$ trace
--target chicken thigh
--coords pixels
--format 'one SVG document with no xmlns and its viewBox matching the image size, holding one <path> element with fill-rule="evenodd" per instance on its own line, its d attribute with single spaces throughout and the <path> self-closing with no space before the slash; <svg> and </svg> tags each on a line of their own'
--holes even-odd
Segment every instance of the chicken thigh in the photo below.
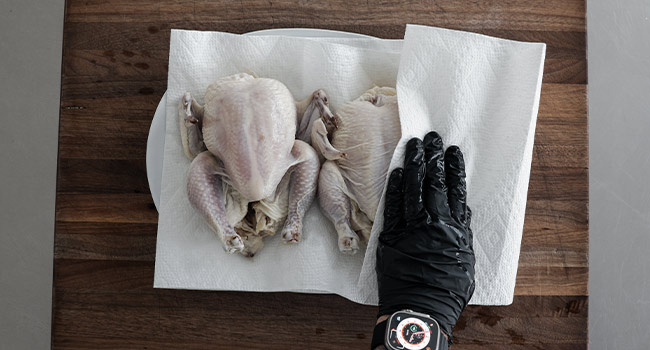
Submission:
<svg viewBox="0 0 650 350">
<path fill-rule="evenodd" d="M 336 111 L 336 128 L 331 127 L 327 121 L 316 120 L 311 131 L 311 141 L 315 149 L 326 159 L 321 168 L 319 179 L 319 204 L 325 215 L 333 222 L 338 235 L 338 243 L 341 253 L 354 254 L 359 248 L 359 239 L 367 242 L 383 190 L 389 165 L 396 146 L 401 136 L 396 90 L 388 87 L 376 87 L 369 90 L 357 99 L 347 103 Z"/>
<path fill-rule="evenodd" d="M 325 93 L 320 89 L 301 102 L 296 103 L 287 87 L 277 80 L 257 77 L 242 73 L 218 79 L 206 89 L 203 107 L 187 92 L 179 104 L 181 138 L 186 155 L 192 160 L 188 174 L 187 190 L 189 201 L 202 215 L 221 240 L 228 253 L 239 252 L 250 258 L 263 247 L 262 237 L 273 234 L 282 227 L 282 237 L 285 243 L 298 243 L 302 236 L 302 220 L 316 193 L 319 163 L 317 154 L 309 144 L 295 137 L 306 139 L 315 120 L 332 120 Z"/>
</svg>

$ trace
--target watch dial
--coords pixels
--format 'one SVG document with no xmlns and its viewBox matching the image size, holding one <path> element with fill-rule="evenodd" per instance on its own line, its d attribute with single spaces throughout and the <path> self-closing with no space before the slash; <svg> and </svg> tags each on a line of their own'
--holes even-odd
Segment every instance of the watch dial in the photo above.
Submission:
<svg viewBox="0 0 650 350">
<path fill-rule="evenodd" d="M 417 318 L 409 317 L 400 321 L 395 330 L 396 332 L 397 339 L 404 348 L 410 350 L 417 350 L 424 349 L 429 343 L 431 336 L 431 331 L 428 325 L 423 321 Z"/>
</svg>

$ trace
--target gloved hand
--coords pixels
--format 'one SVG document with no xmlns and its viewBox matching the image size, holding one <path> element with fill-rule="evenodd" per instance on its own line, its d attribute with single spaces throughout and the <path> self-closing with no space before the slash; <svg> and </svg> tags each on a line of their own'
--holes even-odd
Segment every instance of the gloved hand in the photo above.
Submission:
<svg viewBox="0 0 650 350">
<path fill-rule="evenodd" d="M 475 259 L 473 248 L 473 236 L 470 228 L 471 212 L 466 203 L 466 185 L 463 155 L 457 146 L 451 146 L 444 153 L 442 139 L 436 132 L 429 132 L 423 140 L 414 137 L 406 145 L 404 167 L 395 169 L 390 175 L 387 188 L 384 215 L 384 228 L 379 237 L 376 268 L 379 292 L 379 315 L 388 315 L 400 310 L 407 309 L 427 314 L 437 320 L 443 332 L 451 339 L 451 330 L 469 301 L 474 291 Z"/>
</svg>

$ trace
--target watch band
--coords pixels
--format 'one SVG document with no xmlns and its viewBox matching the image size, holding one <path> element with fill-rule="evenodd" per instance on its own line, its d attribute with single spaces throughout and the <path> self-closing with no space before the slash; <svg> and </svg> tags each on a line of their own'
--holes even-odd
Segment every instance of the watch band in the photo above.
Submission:
<svg viewBox="0 0 650 350">
<path fill-rule="evenodd" d="M 374 329 L 371 344 L 371 350 L 373 350 L 377 347 L 384 344 L 385 339 L 386 335 L 386 331 L 387 323 L 388 319 L 385 320 L 377 324 Z"/>
<path fill-rule="evenodd" d="M 449 346 L 449 342 L 442 331 L 443 330 L 438 331 L 441 332 L 440 337 L 440 341 L 438 345 L 438 350 L 448 350 Z"/>
</svg>

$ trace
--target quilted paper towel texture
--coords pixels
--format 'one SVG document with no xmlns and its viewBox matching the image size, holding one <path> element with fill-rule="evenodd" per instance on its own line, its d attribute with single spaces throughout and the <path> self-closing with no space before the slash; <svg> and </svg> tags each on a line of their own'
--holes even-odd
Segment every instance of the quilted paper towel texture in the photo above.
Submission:
<svg viewBox="0 0 650 350">
<path fill-rule="evenodd" d="M 351 257 L 338 254 L 335 231 L 314 205 L 309 211 L 305 223 L 305 240 L 298 246 L 283 246 L 278 236 L 267 240 L 265 249 L 251 261 L 239 256 L 229 256 L 221 249 L 220 242 L 190 205 L 184 191 L 188 161 L 183 155 L 176 116 L 176 102 L 186 90 L 201 98 L 205 88 L 218 77 L 243 71 L 282 80 L 299 100 L 318 87 L 328 92 L 333 109 L 374 85 L 397 85 L 403 136 L 390 167 L 395 167 L 403 152 L 403 141 L 410 136 L 421 136 L 429 129 L 439 130 L 445 139 L 462 147 L 468 158 L 469 203 L 474 209 L 473 225 L 477 252 L 477 289 L 471 303 L 491 305 L 509 304 L 512 300 L 521 234 L 545 45 L 514 42 L 467 33 L 420 26 L 408 26 L 404 42 L 370 39 L 334 40 L 273 37 L 250 37 L 211 32 L 171 31 L 170 51 L 166 138 L 154 287 L 223 290 L 323 292 L 339 294 L 358 303 L 377 304 L 376 283 L 374 272 L 376 238 L 383 220 L 379 214 L 367 249 Z M 493 134 L 508 136 L 508 140 L 490 141 Z M 490 208 L 490 213 L 482 212 L 481 208 Z"/>
<path fill-rule="evenodd" d="M 402 132 L 402 138 L 391 161 L 391 169 L 401 165 L 406 141 L 415 136 L 422 138 L 429 130 L 439 131 L 446 145 L 458 144 L 465 155 L 468 192 L 468 204 L 472 210 L 472 226 L 476 259 L 476 290 L 469 304 L 494 305 L 506 305 L 512 303 L 523 227 L 536 121 L 538 109 L 546 44 L 510 41 L 471 33 L 421 26 L 409 25 L 406 30 L 397 81 L 398 100 Z M 376 288 L 374 269 L 374 256 L 366 255 L 359 286 Z M 372 235 L 368 250 L 376 249 L 377 235 Z M 378 231 L 383 220 L 378 216 L 372 231 Z M 376 302 L 375 293 L 369 293 L 366 300 Z"/>
</svg>

